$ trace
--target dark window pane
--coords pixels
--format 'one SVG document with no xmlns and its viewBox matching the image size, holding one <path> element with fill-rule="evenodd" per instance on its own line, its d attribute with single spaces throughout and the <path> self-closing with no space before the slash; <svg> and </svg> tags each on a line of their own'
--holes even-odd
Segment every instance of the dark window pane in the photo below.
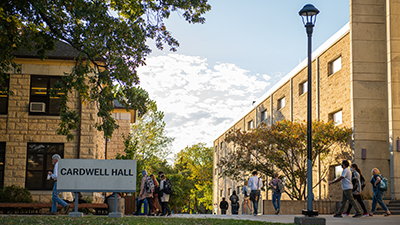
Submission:
<svg viewBox="0 0 400 225">
<path fill-rule="evenodd" d="M 34 155 L 28 155 L 28 162 L 27 166 L 28 170 L 43 170 L 44 164 L 44 155 L 42 154 L 36 154 Z"/>
<path fill-rule="evenodd" d="M 58 114 L 60 111 L 60 97 L 50 97 L 49 102 L 49 114 Z"/>
<path fill-rule="evenodd" d="M 27 177 L 26 186 L 30 189 L 42 189 L 43 173 L 42 171 L 28 171 L 27 173 Z M 46 180 L 46 177 L 45 178 Z"/>
<path fill-rule="evenodd" d="M 54 180 L 47 180 L 47 175 L 48 171 L 53 171 L 52 159 L 51 159 L 54 154 L 58 154 L 63 158 L 64 145 L 56 143 L 28 143 L 27 163 L 26 180 L 26 188 L 33 190 L 51 190 L 53 186 Z"/>
<path fill-rule="evenodd" d="M 9 79 L 5 79 L 5 82 L 1 84 L 0 85 L 0 114 L 7 114 L 8 108 L 8 97 L 9 83 Z"/>
<path fill-rule="evenodd" d="M 5 155 L 5 151 L 6 143 L 4 142 L 0 142 L 0 187 L 3 187 L 4 181 L 4 171 Z"/>
<path fill-rule="evenodd" d="M 45 96 L 47 95 L 48 79 L 49 78 L 43 77 L 32 76 L 31 96 L 37 95 L 41 96 Z"/>
</svg>

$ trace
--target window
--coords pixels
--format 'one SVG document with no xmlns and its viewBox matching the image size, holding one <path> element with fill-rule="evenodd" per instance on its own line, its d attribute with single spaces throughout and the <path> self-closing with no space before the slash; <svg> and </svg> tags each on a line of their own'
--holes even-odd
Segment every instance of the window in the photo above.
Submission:
<svg viewBox="0 0 400 225">
<path fill-rule="evenodd" d="M 343 170 L 341 166 L 342 165 L 338 165 L 334 166 L 331 166 L 331 174 L 334 176 L 330 178 L 332 179 L 332 180 L 337 178 L 341 176 Z"/>
<path fill-rule="evenodd" d="M 9 82 L 9 78 L 5 78 L 4 83 L 1 83 L 0 86 L 0 114 L 7 114 L 8 110 L 8 100 Z"/>
<path fill-rule="evenodd" d="M 254 128 L 254 124 L 253 120 L 252 120 L 248 122 L 248 130 L 253 129 Z"/>
<path fill-rule="evenodd" d="M 216 169 L 215 167 L 215 173 L 214 171 L 215 175 L 217 175 L 218 171 L 217 167 Z"/>
<path fill-rule="evenodd" d="M 53 154 L 58 154 L 63 158 L 64 148 L 64 144 L 46 143 L 28 143 L 27 155 L 26 172 L 26 188 L 32 190 L 51 190 L 53 186 L 53 180 L 47 180 L 47 172 L 53 170 L 52 160 L 51 158 Z"/>
<path fill-rule="evenodd" d="M 237 188 L 237 195 L 241 194 L 241 187 L 239 185 Z"/>
<path fill-rule="evenodd" d="M 223 197 L 223 190 L 221 188 L 220 193 L 220 197 Z"/>
<path fill-rule="evenodd" d="M 330 119 L 333 120 L 335 125 L 338 125 L 342 123 L 342 110 L 340 110 L 340 111 L 333 113 L 330 115 Z"/>
<path fill-rule="evenodd" d="M 265 110 L 261 112 L 261 121 L 263 121 L 267 119 L 267 110 Z"/>
<path fill-rule="evenodd" d="M 285 97 L 284 97 L 278 100 L 278 110 L 284 107 L 285 105 Z"/>
<path fill-rule="evenodd" d="M 308 90 L 308 81 L 306 81 L 304 82 L 299 85 L 299 95 L 301 95 L 307 92 Z"/>
<path fill-rule="evenodd" d="M 4 142 L 0 142 L 0 187 L 3 187 L 4 183 L 4 173 L 5 157 L 5 149 L 6 143 Z"/>
<path fill-rule="evenodd" d="M 335 73 L 340 70 L 342 66 L 341 63 L 341 55 L 340 57 L 336 59 L 329 63 L 329 75 L 331 75 Z"/>
<path fill-rule="evenodd" d="M 50 97 L 50 91 L 54 86 L 58 82 L 62 82 L 61 77 L 39 76 L 31 76 L 30 99 L 30 103 L 44 103 L 44 111 L 38 111 L 32 112 L 30 109 L 29 115 L 59 115 L 60 107 L 60 97 L 66 93 L 58 92 L 55 97 Z"/>
<path fill-rule="evenodd" d="M 231 196 L 232 194 L 232 189 L 230 188 L 228 188 L 228 196 Z"/>
</svg>

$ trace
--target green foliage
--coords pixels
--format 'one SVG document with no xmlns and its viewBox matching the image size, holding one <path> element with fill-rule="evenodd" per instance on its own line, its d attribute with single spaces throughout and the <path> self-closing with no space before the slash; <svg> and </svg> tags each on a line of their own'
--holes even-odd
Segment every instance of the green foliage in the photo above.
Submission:
<svg viewBox="0 0 400 225">
<path fill-rule="evenodd" d="M 181 188 L 179 202 L 175 203 L 184 209 L 190 210 L 188 205 L 192 206 L 197 213 L 206 213 L 212 210 L 212 175 L 213 155 L 212 148 L 206 147 L 204 143 L 198 143 L 184 149 L 177 154 L 175 159 L 174 168 L 178 173 L 180 177 L 179 187 Z"/>
<path fill-rule="evenodd" d="M 67 43 L 80 53 L 76 58 L 75 67 L 63 77 L 63 84 L 58 84 L 59 91 L 66 93 L 61 99 L 61 107 L 60 112 L 61 122 L 58 130 L 58 134 L 66 135 L 68 140 L 73 139 L 72 130 L 78 129 L 80 121 L 78 112 L 71 110 L 66 104 L 74 89 L 78 92 L 83 103 L 96 102 L 98 110 L 97 114 L 102 120 L 95 125 L 99 131 L 103 131 L 106 137 L 111 137 L 114 130 L 118 127 L 110 112 L 113 108 L 113 101 L 117 100 L 128 110 L 136 110 L 142 115 L 147 111 L 147 107 L 150 102 L 148 93 L 139 87 L 139 78 L 136 71 L 139 66 L 145 65 L 145 59 L 152 52 L 146 43 L 147 39 L 154 39 L 158 49 L 163 49 L 164 44 L 169 45 L 172 52 L 180 45 L 167 29 L 163 21 L 169 17 L 171 13 L 176 12 L 181 13 L 184 19 L 190 23 L 205 23 L 202 15 L 212 8 L 205 0 L 182 0 L 166 1 L 156 0 L 144 1 L 102 0 L 92 1 L 78 0 L 26 1 L 10 0 L 0 2 L 0 84 L 4 83 L 7 73 L 15 69 L 20 72 L 20 66 L 15 63 L 13 53 L 23 49 L 30 51 L 35 51 L 41 60 L 46 59 L 46 52 L 53 50 L 57 41 Z M 118 88 L 113 87 L 117 84 Z"/>
<path fill-rule="evenodd" d="M 238 180 L 243 177 L 243 173 L 255 170 L 260 171 L 264 177 L 272 177 L 275 172 L 282 174 L 286 178 L 285 191 L 291 199 L 301 200 L 305 198 L 306 194 L 307 162 L 307 126 L 306 122 L 294 122 L 283 120 L 269 127 L 264 124 L 257 128 L 248 132 L 238 131 L 229 133 L 226 138 L 227 143 L 231 142 L 235 144 L 235 148 L 231 153 L 224 157 L 219 161 L 218 166 L 223 168 L 223 172 L 220 176 L 227 176 L 233 179 Z M 349 143 L 352 132 L 350 128 L 335 126 L 333 122 L 324 123 L 326 122 L 315 121 L 312 125 L 312 166 L 314 167 L 320 159 L 323 163 L 321 172 L 319 175 L 319 182 L 314 185 L 314 187 L 325 178 L 329 170 L 330 162 L 337 161 L 341 159 L 347 158 L 345 149 Z M 335 151 L 338 147 L 340 151 Z"/>
<path fill-rule="evenodd" d="M 33 201 L 31 194 L 27 189 L 17 186 L 13 185 L 11 186 L 7 186 L 0 189 L 0 202 L 3 203 L 32 203 Z"/>
</svg>

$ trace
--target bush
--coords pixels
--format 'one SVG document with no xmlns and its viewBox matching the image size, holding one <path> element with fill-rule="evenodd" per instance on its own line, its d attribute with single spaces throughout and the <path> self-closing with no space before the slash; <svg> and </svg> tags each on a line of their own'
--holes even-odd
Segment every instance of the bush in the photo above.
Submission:
<svg viewBox="0 0 400 225">
<path fill-rule="evenodd" d="M 30 192 L 25 188 L 20 187 L 13 185 L 11 186 L 4 187 L 0 189 L 0 202 L 3 203 L 32 203 L 33 201 L 33 199 Z"/>
</svg>

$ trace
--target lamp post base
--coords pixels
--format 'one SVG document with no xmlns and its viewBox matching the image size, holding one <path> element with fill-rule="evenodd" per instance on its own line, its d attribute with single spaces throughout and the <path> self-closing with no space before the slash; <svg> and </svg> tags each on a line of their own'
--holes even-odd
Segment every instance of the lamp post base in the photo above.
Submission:
<svg viewBox="0 0 400 225">
<path fill-rule="evenodd" d="M 318 216 L 318 212 L 317 210 L 313 210 L 311 211 L 303 209 L 302 211 L 303 212 L 301 213 L 307 217 L 314 217 Z"/>
<path fill-rule="evenodd" d="M 305 216 L 303 217 L 295 217 L 294 219 L 294 223 L 297 224 L 305 224 L 322 225 L 326 225 L 326 219 L 322 217 L 309 217 Z"/>
</svg>

